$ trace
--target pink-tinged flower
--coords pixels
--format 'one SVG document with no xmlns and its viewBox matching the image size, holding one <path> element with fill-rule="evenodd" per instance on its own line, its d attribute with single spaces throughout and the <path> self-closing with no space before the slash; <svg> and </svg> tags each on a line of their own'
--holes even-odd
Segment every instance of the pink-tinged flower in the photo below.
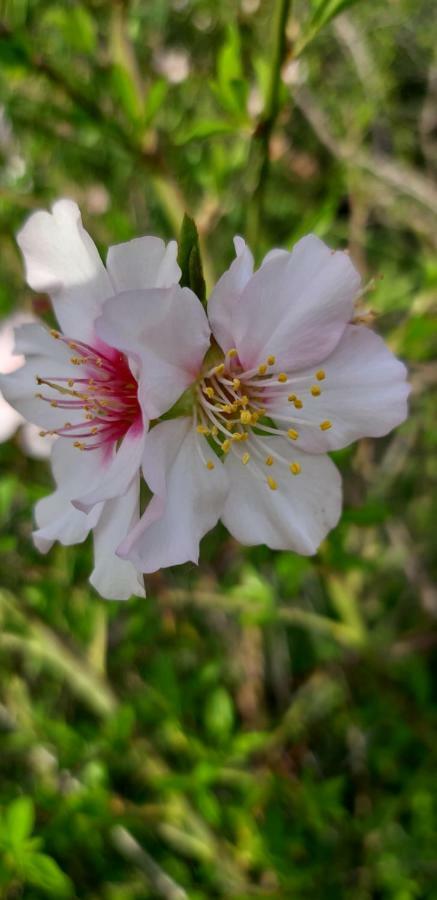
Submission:
<svg viewBox="0 0 437 900">
<path fill-rule="evenodd" d="M 235 239 L 237 258 L 216 285 L 207 308 L 213 340 L 202 369 L 191 388 L 192 414 L 157 424 L 146 436 L 142 465 L 144 477 L 153 494 L 150 504 L 116 551 L 144 573 L 189 560 L 197 562 L 201 537 L 221 518 L 232 535 L 245 545 L 266 544 L 272 548 L 313 555 L 329 530 L 337 524 L 341 510 L 341 478 L 327 451 L 338 449 L 363 436 L 383 436 L 406 418 L 408 389 L 405 366 L 394 357 L 381 338 L 364 327 L 351 324 L 361 281 L 346 252 L 333 252 L 314 235 L 302 239 L 291 253 L 274 249 L 254 274 L 252 255 L 241 238 Z M 124 307 L 117 298 L 108 301 L 96 326 L 101 339 L 125 353 L 135 345 L 137 333 L 143 335 L 142 353 L 147 347 L 163 360 L 172 360 L 182 335 L 177 327 L 149 330 L 145 323 L 149 314 L 138 293 L 126 294 Z"/>
<path fill-rule="evenodd" d="M 43 434 L 57 437 L 52 450 L 52 466 L 57 490 L 37 504 L 35 543 L 45 553 L 55 540 L 67 545 L 83 541 L 91 529 L 94 534 L 95 566 L 90 581 L 103 597 L 120 599 L 144 594 L 141 576 L 133 564 L 116 556 L 117 546 L 139 521 L 140 468 L 150 419 L 172 406 L 183 390 L 197 377 L 210 337 L 205 315 L 194 293 L 177 285 L 181 274 L 176 261 L 177 244 L 148 236 L 110 247 L 105 268 L 93 242 L 83 227 L 77 204 L 63 199 L 54 205 L 51 213 L 40 211 L 31 216 L 17 237 L 24 258 L 28 284 L 35 290 L 49 293 L 60 330 L 50 332 L 40 324 L 24 324 L 17 332 L 15 350 L 26 358 L 26 364 L 8 376 L 0 376 L 0 387 L 7 400 L 25 419 L 38 425 Z M 133 291 L 142 309 L 144 322 L 132 331 L 131 342 L 124 348 L 99 336 L 95 326 L 107 303 L 115 301 L 124 328 L 129 327 L 131 314 L 125 291 Z M 159 345 L 154 346 L 153 335 L 160 335 Z M 140 329 L 147 328 L 148 342 Z"/>
<path fill-rule="evenodd" d="M 19 430 L 19 440 L 23 450 L 29 457 L 45 459 L 50 455 L 51 441 L 41 437 L 37 427 L 25 421 L 21 415 L 12 407 L 0 393 L 0 443 L 7 441 Z M 14 329 L 25 323 L 36 322 L 33 316 L 25 313 L 18 313 L 0 321 L 0 374 L 10 374 L 24 364 L 24 357 L 14 353 Z"/>
</svg>

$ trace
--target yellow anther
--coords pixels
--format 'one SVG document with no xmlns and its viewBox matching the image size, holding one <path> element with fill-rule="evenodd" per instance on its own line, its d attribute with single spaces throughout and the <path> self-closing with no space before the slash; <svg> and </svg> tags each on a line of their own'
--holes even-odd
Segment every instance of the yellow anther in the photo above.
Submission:
<svg viewBox="0 0 437 900">
<path fill-rule="evenodd" d="M 249 462 L 250 458 L 250 454 L 247 452 L 245 452 L 242 457 L 241 460 L 244 465 L 245 465 Z"/>
<path fill-rule="evenodd" d="M 196 432 L 202 435 L 206 435 L 209 434 L 209 429 L 204 425 L 200 424 L 196 426 Z"/>
<path fill-rule="evenodd" d="M 274 365 L 276 361 L 276 357 L 273 355 L 271 355 L 267 357 L 267 364 L 270 366 Z"/>
<path fill-rule="evenodd" d="M 293 393 L 288 396 L 288 401 L 290 402 L 294 402 L 297 398 L 296 394 Z"/>
<path fill-rule="evenodd" d="M 265 364 L 260 364 L 258 367 L 258 374 L 262 376 L 266 374 L 267 370 L 267 365 Z"/>
<path fill-rule="evenodd" d="M 290 428 L 287 433 L 290 439 L 293 440 L 297 440 L 299 436 L 299 435 L 298 431 L 292 428 Z"/>
<path fill-rule="evenodd" d="M 242 431 L 240 440 L 243 441 L 247 441 L 249 437 L 249 433 L 247 432 L 243 432 Z"/>
<path fill-rule="evenodd" d="M 276 490 L 277 488 L 277 482 L 270 476 L 268 476 L 267 481 L 267 483 L 270 489 L 272 490 Z"/>
<path fill-rule="evenodd" d="M 236 348 L 230 348 L 227 352 L 227 356 L 230 358 L 232 358 L 236 357 L 238 352 Z"/>
<path fill-rule="evenodd" d="M 50 333 L 53 338 L 58 339 L 59 339 L 60 335 L 59 331 L 55 330 L 56 329 L 51 329 Z"/>
<path fill-rule="evenodd" d="M 320 424 L 320 429 L 323 431 L 329 430 L 332 426 L 332 425 L 331 421 L 327 420 L 326 420 L 321 423 Z"/>
<path fill-rule="evenodd" d="M 248 410 L 242 410 L 240 414 L 240 419 L 241 423 L 246 424 L 251 424 L 252 420 L 252 415 L 250 411 Z"/>
<path fill-rule="evenodd" d="M 96 426 L 91 429 L 91 434 L 95 435 L 96 434 L 98 433 L 98 426 L 97 428 Z"/>
<path fill-rule="evenodd" d="M 211 429 L 211 435 L 215 437 L 218 435 L 218 430 L 217 426 L 214 425 Z"/>
<path fill-rule="evenodd" d="M 73 445 L 76 448 L 80 450 L 84 450 L 85 446 L 85 444 L 79 441 L 75 441 Z"/>
<path fill-rule="evenodd" d="M 213 470 L 215 467 L 214 462 L 213 464 L 212 460 L 207 460 L 206 465 L 207 469 L 209 470 Z"/>
<path fill-rule="evenodd" d="M 234 378 L 232 382 L 232 385 L 235 390 L 237 390 L 240 388 L 241 382 L 239 378 Z"/>
<path fill-rule="evenodd" d="M 227 404 L 220 407 L 219 406 L 220 411 L 225 413 L 227 414 L 231 414 L 234 410 L 234 409 L 233 405 Z"/>
<path fill-rule="evenodd" d="M 216 375 L 220 375 L 224 372 L 225 368 L 225 365 L 222 363 L 221 363 L 214 368 L 214 372 Z"/>
<path fill-rule="evenodd" d="M 77 349 L 77 344 L 73 341 L 69 341 L 68 344 L 69 348 L 73 350 Z"/>
<path fill-rule="evenodd" d="M 68 385 L 70 388 L 74 386 L 74 381 L 73 379 L 69 379 L 68 381 Z"/>
<path fill-rule="evenodd" d="M 80 365 L 82 361 L 82 359 L 78 357 L 71 357 L 70 360 L 71 364 L 76 365 Z"/>
<path fill-rule="evenodd" d="M 326 375 L 324 370 L 321 369 L 316 372 L 316 378 L 318 381 L 322 381 L 325 379 Z"/>
<path fill-rule="evenodd" d="M 298 398 L 297 397 L 294 401 L 294 407 L 297 409 L 301 409 L 303 406 L 303 402 Z"/>
<path fill-rule="evenodd" d="M 53 399 L 50 403 L 51 406 L 53 407 L 57 407 L 58 405 L 58 401 L 54 400 Z"/>
<path fill-rule="evenodd" d="M 298 475 L 301 471 L 301 467 L 299 463 L 298 462 L 294 462 L 289 465 L 290 472 L 294 475 Z"/>
<path fill-rule="evenodd" d="M 265 464 L 268 466 L 272 466 L 274 462 L 274 460 L 272 456 L 267 456 L 265 460 Z"/>
<path fill-rule="evenodd" d="M 320 396 L 321 392 L 321 390 L 317 385 L 313 385 L 310 390 L 310 393 L 315 397 Z"/>
<path fill-rule="evenodd" d="M 222 442 L 221 447 L 224 453 L 228 453 L 230 449 L 231 445 L 231 441 L 228 439 L 226 439 Z"/>
<path fill-rule="evenodd" d="M 286 373 L 280 373 L 277 378 L 278 382 L 282 383 L 286 383 L 288 379 Z"/>
<path fill-rule="evenodd" d="M 47 435 L 47 431 L 39 431 L 39 436 L 41 437 L 45 437 Z"/>
<path fill-rule="evenodd" d="M 245 395 L 244 395 L 240 397 L 239 402 L 241 406 L 245 407 L 247 406 L 249 402 L 249 398 Z"/>
<path fill-rule="evenodd" d="M 215 393 L 212 387 L 204 387 L 203 390 L 204 394 L 209 398 L 211 399 L 214 398 L 215 394 Z"/>
</svg>

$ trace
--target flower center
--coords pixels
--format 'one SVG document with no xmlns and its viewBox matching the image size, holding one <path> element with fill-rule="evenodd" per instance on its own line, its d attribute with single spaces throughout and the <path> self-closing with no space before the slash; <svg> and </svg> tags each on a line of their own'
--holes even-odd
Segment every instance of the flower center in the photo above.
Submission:
<svg viewBox="0 0 437 900">
<path fill-rule="evenodd" d="M 270 440 L 267 454 L 264 438 L 280 436 L 295 442 L 300 438 L 297 426 L 303 424 L 313 427 L 316 423 L 304 420 L 300 413 L 304 403 L 296 393 L 289 393 L 291 384 L 305 381 L 311 398 L 318 397 L 321 393 L 320 383 L 327 377 L 322 369 L 316 372 L 314 378 L 315 383 L 310 387 L 308 377 L 290 377 L 286 372 L 273 372 L 277 360 L 271 355 L 255 369 L 244 370 L 240 363 L 236 348 L 227 351 L 223 361 L 206 371 L 197 387 L 197 404 L 195 408 L 195 423 L 197 432 L 207 438 L 210 445 L 220 457 L 234 451 L 244 466 L 248 465 L 254 474 L 259 475 L 264 466 L 270 467 L 276 462 L 285 463 L 291 475 L 298 475 L 302 469 L 299 463 L 278 453 Z M 283 420 L 287 427 L 281 428 L 271 419 L 269 409 L 280 399 L 285 395 L 290 411 L 285 417 L 272 411 L 275 420 Z M 273 477 L 262 475 L 270 490 L 277 490 L 277 483 Z M 214 461 L 205 458 L 199 442 L 199 452 L 204 463 L 208 469 L 214 469 Z M 323 431 L 328 430 L 333 424 L 326 420 L 316 425 Z M 250 437 L 250 452 L 242 446 Z M 299 416 L 292 413 L 299 410 Z"/>
<path fill-rule="evenodd" d="M 141 428 L 142 418 L 138 397 L 138 384 L 131 371 L 126 357 L 120 352 L 103 344 L 94 347 L 79 341 L 73 341 L 56 331 L 52 331 L 52 336 L 66 344 L 75 354 L 70 359 L 71 364 L 77 368 L 77 375 L 48 378 L 37 376 L 37 383 L 51 388 L 51 397 L 38 392 L 37 397 L 53 407 L 73 412 L 79 420 L 73 424 L 67 421 L 60 428 L 39 433 L 43 436 L 50 434 L 74 439 L 74 446 L 81 450 L 93 450 L 104 446 L 110 448 L 121 439 L 135 422 Z"/>
</svg>

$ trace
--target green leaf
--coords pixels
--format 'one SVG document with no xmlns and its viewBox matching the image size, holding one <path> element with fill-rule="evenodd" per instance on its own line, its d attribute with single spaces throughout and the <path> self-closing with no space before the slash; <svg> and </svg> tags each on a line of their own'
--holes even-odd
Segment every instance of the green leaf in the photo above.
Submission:
<svg viewBox="0 0 437 900">
<path fill-rule="evenodd" d="M 179 146 L 185 144 L 192 140 L 199 139 L 203 139 L 214 136 L 231 133 L 235 131 L 235 125 L 223 119 L 205 119 L 198 122 L 186 130 L 181 132 L 178 137 L 176 142 Z"/>
<path fill-rule="evenodd" d="M 206 730 L 210 737 L 215 740 L 221 742 L 225 741 L 229 738 L 233 728 L 234 722 L 234 707 L 232 699 L 227 690 L 223 687 L 217 687 L 210 695 L 207 701 L 204 712 L 204 721 Z"/>
<path fill-rule="evenodd" d="M 350 7 L 358 2 L 358 0 L 318 0 L 313 6 L 313 12 L 306 27 L 303 30 L 303 32 L 295 47 L 294 52 L 295 57 L 299 56 L 302 52 L 311 42 L 316 37 L 320 30 L 324 27 L 338 15 Z"/>
<path fill-rule="evenodd" d="M 244 76 L 241 55 L 241 44 L 239 32 L 235 27 L 229 26 L 226 39 L 218 54 L 217 63 L 217 83 L 213 85 L 214 94 L 225 110 L 238 119 L 246 117 L 246 112 L 248 92 L 248 83 Z"/>
<path fill-rule="evenodd" d="M 144 125 L 147 126 L 151 124 L 163 104 L 168 92 L 168 83 L 163 79 L 159 79 L 152 84 L 149 88 L 145 102 L 144 115 Z"/>
<path fill-rule="evenodd" d="M 31 798 L 23 796 L 18 798 L 10 804 L 7 810 L 5 819 L 6 821 L 6 831 L 9 843 L 16 846 L 24 842 L 30 835 L 32 831 L 34 823 L 34 808 Z"/>
<path fill-rule="evenodd" d="M 202 303 L 205 303 L 206 297 L 206 288 L 203 273 L 200 250 L 198 232 L 194 220 L 186 214 L 185 214 L 182 226 L 179 247 L 178 262 L 182 272 L 180 283 L 182 287 L 189 287 L 198 297 Z"/>
<path fill-rule="evenodd" d="M 44 890 L 58 898 L 65 898 L 72 896 L 72 886 L 70 880 L 62 871 L 56 862 L 50 857 L 45 854 L 39 853 L 35 853 L 26 861 L 25 870 L 25 875 L 28 881 L 35 886 Z"/>
</svg>

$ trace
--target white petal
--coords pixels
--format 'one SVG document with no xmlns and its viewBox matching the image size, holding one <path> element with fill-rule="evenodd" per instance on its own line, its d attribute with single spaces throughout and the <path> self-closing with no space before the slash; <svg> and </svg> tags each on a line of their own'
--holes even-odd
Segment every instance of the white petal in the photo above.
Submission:
<svg viewBox="0 0 437 900">
<path fill-rule="evenodd" d="M 144 572 L 153 572 L 160 568 L 190 561 L 198 563 L 199 543 L 204 534 L 212 528 L 219 519 L 228 488 L 228 481 L 222 464 L 212 453 L 205 439 L 196 433 L 190 418 L 179 418 L 159 424 L 148 433 L 145 447 L 143 467 L 144 477 L 154 495 L 138 525 L 121 545 L 118 552 L 131 560 L 136 568 Z M 212 456 L 216 467 L 211 471 L 205 466 L 205 461 Z"/>
<path fill-rule="evenodd" d="M 48 329 L 38 322 L 24 324 L 14 329 L 14 353 L 24 356 L 43 356 L 59 360 L 67 365 L 73 352 L 63 341 L 56 339 Z"/>
<path fill-rule="evenodd" d="M 38 528 L 33 534 L 34 543 L 40 552 L 45 553 L 50 549 L 54 541 L 58 541 L 62 544 L 67 546 L 83 542 L 92 528 L 96 525 L 103 506 L 96 506 L 88 515 L 74 508 L 65 493 L 60 488 L 53 493 L 39 501 L 35 508 L 35 517 Z"/>
<path fill-rule="evenodd" d="M 294 371 L 305 366 L 321 362 L 335 347 L 352 315 L 354 301 L 361 281 L 347 254 L 332 251 L 313 234 L 300 240 L 290 254 L 274 254 L 249 280 L 236 307 L 233 320 L 234 342 L 244 367 L 251 368 L 263 363 L 270 354 L 276 357 L 276 369 Z"/>
<path fill-rule="evenodd" d="M 142 577 L 135 569 L 131 563 L 116 556 L 115 551 L 119 543 L 138 520 L 139 512 L 139 475 L 137 475 L 124 495 L 106 503 L 98 524 L 94 532 L 94 550 L 95 564 L 93 572 L 90 578 L 90 582 L 102 597 L 109 600 L 128 600 L 132 595 L 145 596 L 145 592 Z"/>
<path fill-rule="evenodd" d="M 53 205 L 52 212 L 39 211 L 31 215 L 17 236 L 17 240 L 24 257 L 27 281 L 34 290 L 49 293 L 52 299 L 56 315 L 62 330 L 68 336 L 86 341 L 92 338 L 94 320 L 100 312 L 104 300 L 113 293 L 110 280 L 92 240 L 83 227 L 77 204 L 64 198 Z"/>
<path fill-rule="evenodd" d="M 38 502 L 35 509 L 35 515 L 38 529 L 34 534 L 35 544 L 41 552 L 47 552 L 55 540 L 67 545 L 83 542 L 90 529 L 94 527 L 102 510 L 102 505 L 95 506 L 89 515 L 74 508 L 71 501 L 77 491 L 85 485 L 93 482 L 101 467 L 102 455 L 99 451 L 82 452 L 73 446 L 73 442 L 68 439 L 59 438 L 53 445 L 51 457 L 52 468 L 57 487 L 54 493 Z"/>
<path fill-rule="evenodd" d="M 10 439 L 18 428 L 22 421 L 22 418 L 19 413 L 15 411 L 0 393 L 0 443 L 4 442 Z"/>
<path fill-rule="evenodd" d="M 206 315 L 199 300 L 191 290 L 176 285 L 167 289 L 152 289 L 117 295 L 106 302 L 102 315 L 96 323 L 97 334 L 108 344 L 121 350 L 131 359 L 136 358 L 139 365 L 139 397 L 144 413 L 151 419 L 163 414 L 173 405 L 183 392 L 197 377 L 205 354 L 210 344 L 210 331 Z"/>
<path fill-rule="evenodd" d="M 109 455 L 105 454 L 101 460 L 99 471 L 94 473 L 93 481 L 87 484 L 77 485 L 75 493 L 72 498 L 75 506 L 85 512 L 90 510 L 95 504 L 124 495 L 140 467 L 143 454 L 145 435 L 142 425 L 134 424 L 127 432 L 121 442 L 120 446 Z M 99 451 L 83 451 L 92 456 Z"/>
<path fill-rule="evenodd" d="M 386 434 L 403 421 L 407 415 L 407 399 L 410 389 L 406 381 L 406 368 L 389 350 L 380 336 L 362 326 L 348 326 L 340 342 L 330 356 L 323 362 L 324 380 L 319 382 L 315 378 L 314 368 L 297 373 L 295 387 L 292 377 L 282 400 L 269 405 L 269 414 L 282 429 L 289 425 L 299 432 L 298 447 L 311 452 L 324 452 L 341 448 L 362 437 L 379 437 Z M 291 391 L 296 393 L 303 402 L 303 409 L 295 410 L 293 404 L 287 403 L 286 395 Z M 310 389 L 315 384 L 321 391 L 320 396 L 312 397 Z M 333 426 L 326 430 L 319 429 L 322 422 L 330 422 Z M 293 421 L 287 422 L 287 417 L 293 416 Z"/>
<path fill-rule="evenodd" d="M 49 459 L 53 444 L 56 438 L 41 435 L 38 426 L 27 423 L 20 429 L 19 436 L 19 443 L 24 453 L 28 456 L 35 459 Z"/>
<path fill-rule="evenodd" d="M 225 525 L 233 536 L 244 545 L 265 544 L 273 549 L 294 551 L 302 555 L 313 555 L 327 533 L 337 524 L 341 511 L 341 479 L 337 469 L 328 456 L 301 453 L 282 438 L 274 437 L 262 440 L 262 456 L 258 459 L 250 439 L 243 449 L 231 452 L 226 459 L 225 467 L 230 479 L 230 488 L 222 518 Z M 276 460 L 270 467 L 265 464 L 265 458 L 276 453 L 283 457 L 287 463 Z M 290 474 L 288 462 L 297 462 L 302 467 L 299 475 Z M 242 465 L 240 457 L 243 452 L 249 452 L 252 458 L 248 464 Z M 270 475 L 278 485 L 276 490 L 271 490 L 266 481 Z"/>
<path fill-rule="evenodd" d="M 83 420 L 83 410 L 77 409 L 70 410 L 61 409 L 50 403 L 56 404 L 61 398 L 59 392 L 46 385 L 38 385 L 37 377 L 49 380 L 57 377 L 76 378 L 77 370 L 68 362 L 64 362 L 57 357 L 29 356 L 26 364 L 9 375 L 0 375 L 0 390 L 8 402 L 28 421 L 50 430 L 61 428 L 67 420 L 73 424 Z M 49 400 L 41 400 L 40 393 Z"/>
<path fill-rule="evenodd" d="M 219 344 L 225 352 L 234 346 L 234 336 L 233 317 L 242 292 L 253 273 L 253 256 L 242 238 L 237 236 L 234 240 L 235 249 L 237 254 L 229 269 L 221 276 L 214 289 L 208 302 L 208 316 L 214 336 Z"/>
<path fill-rule="evenodd" d="M 166 246 L 164 241 L 156 237 L 146 236 L 113 246 L 109 248 L 107 259 L 107 267 L 114 289 L 114 293 L 156 287 L 168 287 L 179 282 L 181 271 L 176 261 L 177 253 L 177 243 L 173 240 Z"/>
</svg>

